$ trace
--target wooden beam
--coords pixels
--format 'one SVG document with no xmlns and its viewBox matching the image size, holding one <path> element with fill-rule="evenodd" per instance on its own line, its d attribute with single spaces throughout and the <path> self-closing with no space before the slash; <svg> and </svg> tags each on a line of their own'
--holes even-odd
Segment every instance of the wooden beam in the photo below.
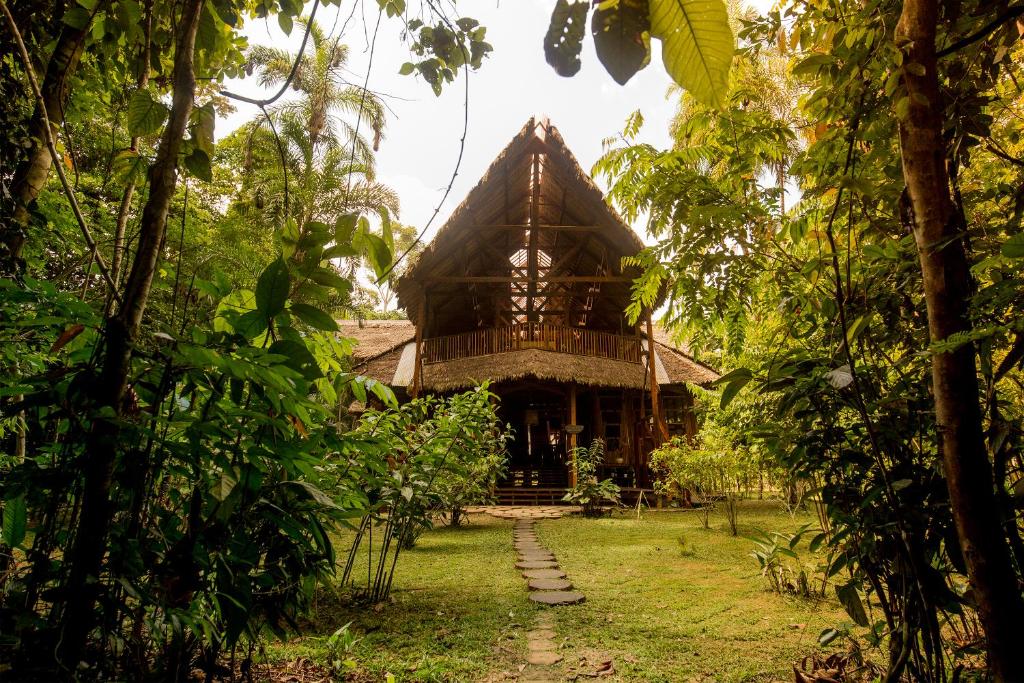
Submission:
<svg viewBox="0 0 1024 683">
<path fill-rule="evenodd" d="M 426 291 L 420 299 L 416 326 L 414 371 L 412 389 L 410 393 L 413 398 L 417 398 L 422 386 L 422 353 L 424 330 L 426 311 Z"/>
<path fill-rule="evenodd" d="M 654 420 L 654 433 L 655 447 L 668 440 L 667 426 L 663 420 L 660 402 L 660 394 L 656 371 L 655 344 L 653 334 L 653 311 L 649 310 L 646 322 L 648 343 L 649 375 L 652 416 Z"/>
<path fill-rule="evenodd" d="M 543 224 L 539 223 L 535 226 L 538 231 L 561 232 L 599 233 L 609 228 L 602 225 L 575 225 Z M 527 223 L 525 224 L 484 224 L 467 226 L 467 229 L 477 231 L 493 230 L 498 231 L 504 231 L 531 230 L 535 227 Z"/>
<path fill-rule="evenodd" d="M 530 206 L 530 226 L 528 244 L 528 270 L 527 321 L 535 321 L 534 302 L 537 291 L 538 259 L 539 217 L 540 183 L 540 175 L 539 171 L 540 159 L 539 154 L 534 154 L 532 164 L 532 192 Z"/>
<path fill-rule="evenodd" d="M 533 280 L 529 277 L 513 276 L 502 276 L 478 275 L 476 276 L 438 276 L 426 278 L 425 282 L 432 284 L 504 284 L 531 283 L 536 284 L 537 280 Z M 539 278 L 540 282 L 555 283 L 592 283 L 596 284 L 615 283 L 632 283 L 635 278 L 627 276 L 603 275 L 584 275 L 580 276 L 544 276 Z"/>
<path fill-rule="evenodd" d="M 571 433 L 568 440 L 572 462 L 570 486 L 575 487 L 577 484 L 577 463 L 576 458 L 577 434 Z M 569 423 L 576 426 L 577 414 L 577 388 L 575 383 L 571 383 L 569 387 Z"/>
</svg>

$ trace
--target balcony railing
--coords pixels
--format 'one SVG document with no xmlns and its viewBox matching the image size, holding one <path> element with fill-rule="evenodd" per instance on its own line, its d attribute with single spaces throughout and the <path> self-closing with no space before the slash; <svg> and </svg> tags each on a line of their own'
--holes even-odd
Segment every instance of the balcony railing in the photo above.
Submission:
<svg viewBox="0 0 1024 683">
<path fill-rule="evenodd" d="M 425 339 L 423 343 L 422 359 L 425 364 L 449 361 L 464 358 L 530 349 L 539 349 L 575 355 L 600 357 L 635 363 L 642 363 L 640 338 L 581 328 L 540 323 L 520 323 L 507 326 L 480 329 L 465 333 Z"/>
</svg>

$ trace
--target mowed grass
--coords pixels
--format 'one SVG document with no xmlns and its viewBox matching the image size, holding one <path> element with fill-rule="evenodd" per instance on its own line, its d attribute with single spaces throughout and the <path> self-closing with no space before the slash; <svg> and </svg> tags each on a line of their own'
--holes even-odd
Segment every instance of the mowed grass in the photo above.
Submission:
<svg viewBox="0 0 1024 683">
<path fill-rule="evenodd" d="M 351 621 L 350 630 L 361 639 L 353 652 L 359 667 L 357 680 L 383 681 L 389 672 L 398 681 L 475 681 L 486 677 L 491 671 L 512 667 L 525 657 L 525 630 L 532 622 L 533 607 L 526 599 L 524 582 L 513 568 L 515 557 L 511 542 L 511 522 L 474 514 L 468 524 L 456 529 L 442 527 L 422 534 L 414 548 L 401 552 L 389 602 L 376 606 L 350 605 L 334 596 L 324 594 L 318 602 L 313 622 L 304 627 L 304 635 L 288 643 L 267 646 L 269 659 L 280 661 L 305 657 L 320 665 L 327 662 L 327 638 L 339 627 Z M 367 561 L 365 542 L 354 572 L 357 582 L 366 583 Z M 336 538 L 336 545 L 342 564 L 351 537 Z"/>
<path fill-rule="evenodd" d="M 792 663 L 816 650 L 819 631 L 847 619 L 835 600 L 820 601 L 781 596 L 767 591 L 747 539 L 728 535 L 722 515 L 712 514 L 711 530 L 704 530 L 694 511 L 645 511 L 639 520 L 634 513 L 599 519 L 567 518 L 538 522 L 538 536 L 554 552 L 575 586 L 588 596 L 584 605 L 557 608 L 555 621 L 564 674 L 593 673 L 603 661 L 612 660 L 615 674 L 603 681 L 761 681 L 792 680 Z M 317 663 L 326 662 L 326 638 L 346 621 L 361 639 L 354 651 L 361 680 L 383 680 L 389 672 L 398 681 L 491 681 L 511 679 L 525 659 L 525 635 L 539 609 L 528 601 L 524 581 L 514 567 L 510 522 L 473 514 L 469 525 L 459 529 L 441 528 L 424 534 L 414 549 L 402 552 L 391 601 L 375 609 L 349 606 L 329 596 L 319 602 L 316 619 L 299 639 L 269 648 L 270 658 L 277 661 L 306 657 Z M 741 535 L 755 528 L 788 532 L 811 520 L 809 514 L 792 518 L 775 503 L 750 501 L 740 511 Z"/>
<path fill-rule="evenodd" d="M 769 592 L 751 553 L 753 543 L 743 536 L 756 528 L 787 533 L 812 520 L 808 514 L 790 518 L 776 503 L 751 501 L 742 506 L 739 537 L 729 536 L 723 515 L 712 513 L 710 530 L 703 529 L 696 511 L 646 511 L 638 521 L 635 515 L 592 520 L 573 518 L 538 524 L 540 540 L 555 550 L 563 569 L 588 598 L 584 604 L 559 609 L 557 630 L 565 643 L 566 660 L 581 655 L 592 661 L 612 659 L 620 681 L 757 681 L 792 680 L 792 663 L 817 649 L 817 637 L 823 629 L 848 619 L 836 601 L 806 600 Z"/>
</svg>

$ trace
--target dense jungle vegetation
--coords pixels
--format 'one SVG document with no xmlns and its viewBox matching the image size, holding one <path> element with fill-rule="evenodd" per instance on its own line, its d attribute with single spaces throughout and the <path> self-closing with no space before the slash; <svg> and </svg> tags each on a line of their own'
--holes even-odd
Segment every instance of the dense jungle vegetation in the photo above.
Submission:
<svg viewBox="0 0 1024 683">
<path fill-rule="evenodd" d="M 337 334 L 339 317 L 387 310 L 394 300 L 389 287 L 426 227 L 399 224 L 400 197 L 376 178 L 373 154 L 387 133 L 387 111 L 371 87 L 342 79 L 349 49 L 315 16 L 322 5 L 291 0 L 0 0 L 0 502 L 0 676 L 20 680 L 221 678 L 252 675 L 253 655 L 264 640 L 293 633 L 322 586 L 343 586 L 353 605 L 373 605 L 388 596 L 399 556 L 435 518 L 459 519 L 462 507 L 481 498 L 500 470 L 505 438 L 488 388 L 398 405 L 389 389 L 350 372 L 351 344 Z M 640 256 L 631 315 L 664 303 L 664 320 L 701 357 L 729 370 L 715 391 L 702 395 L 701 436 L 668 445 L 658 455 L 681 486 L 750 458 L 821 503 L 821 521 L 810 544 L 827 555 L 826 579 L 851 619 L 827 635 L 879 650 L 884 680 L 1024 679 L 1019 633 L 1024 617 L 1023 329 L 1019 318 L 1024 286 L 1024 93 L 1021 82 L 1024 5 L 1003 0 L 791 0 L 762 15 L 718 0 L 556 0 L 547 35 L 530 37 L 560 75 L 576 74 L 588 26 L 601 63 L 619 84 L 643 68 L 664 68 L 681 87 L 669 150 L 637 143 L 643 113 L 632 116 L 595 168 L 615 205 L 654 240 Z M 450 3 L 379 0 L 365 16 L 404 25 L 404 44 L 378 47 L 411 54 L 402 71 L 443 97 L 473 70 L 486 79 L 486 28 Z M 268 18 L 302 37 L 301 54 L 246 44 L 244 22 Z M 255 104 L 253 121 L 214 142 L 216 117 L 238 103 Z M 257 100 L 224 90 L 226 79 L 256 78 L 269 95 Z M 353 400 L 377 406 L 360 416 L 346 413 Z M 649 64 L 652 38 L 660 42 L 662 64 Z"/>
</svg>

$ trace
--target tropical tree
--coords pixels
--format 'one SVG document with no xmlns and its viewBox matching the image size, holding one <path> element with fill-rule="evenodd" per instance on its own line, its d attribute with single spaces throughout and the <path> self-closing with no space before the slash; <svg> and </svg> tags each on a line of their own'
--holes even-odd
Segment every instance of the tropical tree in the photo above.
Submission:
<svg viewBox="0 0 1024 683">
<path fill-rule="evenodd" d="M 281 84 L 291 76 L 290 86 L 298 96 L 268 110 L 267 116 L 260 116 L 239 131 L 246 173 L 239 207 L 261 210 L 273 224 L 290 216 L 300 224 L 310 220 L 332 222 L 340 214 L 355 212 L 372 213 L 386 219 L 399 213 L 399 200 L 394 191 L 376 181 L 374 155 L 384 137 L 385 109 L 380 97 L 364 88 L 346 84 L 344 77 L 350 48 L 325 34 L 320 26 L 304 18 L 300 23 L 308 25 L 312 52 L 300 61 L 292 76 L 296 56 L 282 49 L 268 46 L 254 46 L 247 55 L 246 71 L 258 73 L 259 83 L 270 88 Z"/>
</svg>

